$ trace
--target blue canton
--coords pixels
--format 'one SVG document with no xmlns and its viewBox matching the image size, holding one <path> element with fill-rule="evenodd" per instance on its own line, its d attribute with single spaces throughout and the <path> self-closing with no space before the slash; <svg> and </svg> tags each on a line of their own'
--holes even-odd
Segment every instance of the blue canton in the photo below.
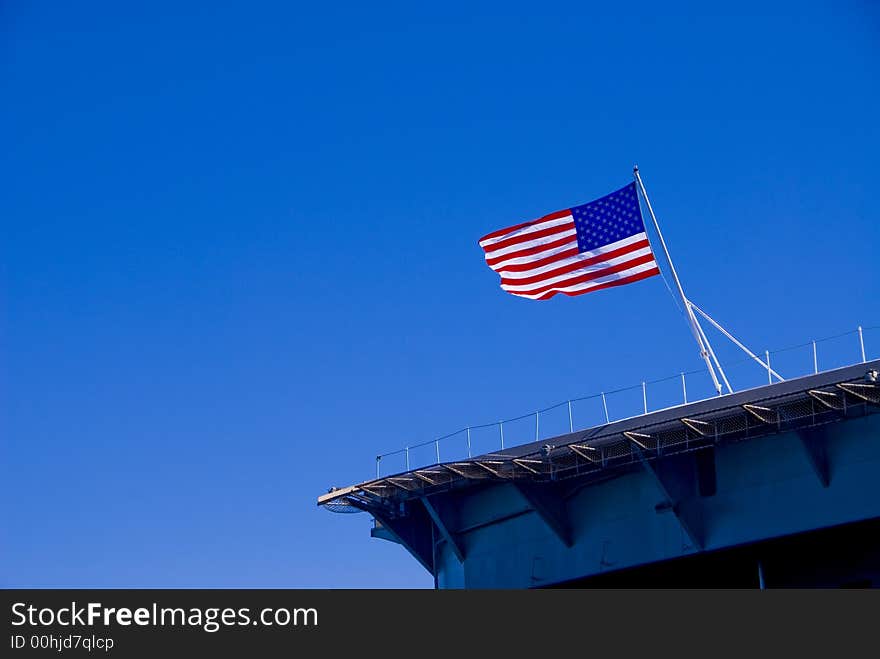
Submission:
<svg viewBox="0 0 880 659">
<path fill-rule="evenodd" d="M 577 235 L 578 248 L 579 252 L 591 251 L 645 231 L 635 185 L 634 182 L 617 191 L 583 205 L 571 208 Z"/>
</svg>

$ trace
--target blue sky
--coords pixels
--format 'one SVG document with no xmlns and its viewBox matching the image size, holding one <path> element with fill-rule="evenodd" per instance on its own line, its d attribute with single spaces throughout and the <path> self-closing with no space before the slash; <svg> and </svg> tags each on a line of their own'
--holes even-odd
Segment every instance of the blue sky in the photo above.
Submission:
<svg viewBox="0 0 880 659">
<path fill-rule="evenodd" d="M 315 507 L 319 493 L 371 477 L 375 454 L 580 396 L 701 367 L 684 320 L 660 278 L 584 296 L 532 303 L 502 293 L 476 242 L 484 233 L 603 195 L 628 183 L 637 161 L 689 296 L 759 351 L 880 324 L 876 153 L 880 152 L 880 15 L 871 2 L 740 2 L 714 14 L 701 3 L 480 3 L 149 3 L 4 3 L 0 9 L 0 489 L 0 584 L 7 586 L 431 587 L 432 578 L 397 545 L 369 538 L 370 517 L 334 515 Z M 857 360 L 856 338 L 852 335 L 827 343 L 822 367 Z M 761 384 L 762 373 L 744 364 L 729 368 L 736 388 Z M 812 360 L 800 349 L 775 361 L 794 375 Z M 742 356 L 712 333 L 721 357 L 732 364 Z M 880 330 L 865 332 L 869 355 L 880 356 Z M 706 390 L 706 376 L 694 375 L 693 394 Z M 584 408 L 576 425 L 599 422 Z"/>
</svg>

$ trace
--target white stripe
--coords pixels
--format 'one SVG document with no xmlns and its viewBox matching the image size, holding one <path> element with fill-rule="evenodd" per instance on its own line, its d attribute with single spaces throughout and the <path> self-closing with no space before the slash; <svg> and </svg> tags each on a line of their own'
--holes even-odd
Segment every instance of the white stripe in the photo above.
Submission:
<svg viewBox="0 0 880 659">
<path fill-rule="evenodd" d="M 560 225 L 569 222 L 573 222 L 573 217 L 569 214 L 559 218 L 548 220 L 524 227 L 501 236 L 485 239 L 480 241 L 480 246 L 485 248 L 504 240 L 515 237 L 526 235 L 533 232 L 538 231 Z"/>
<path fill-rule="evenodd" d="M 585 266 L 574 271 L 544 278 L 536 282 L 525 284 L 501 284 L 502 288 L 510 292 L 527 291 L 564 281 L 582 275 L 598 272 L 606 269 L 612 266 L 625 264 L 637 258 L 635 253 L 627 254 L 589 265 Z M 651 250 L 637 250 L 649 254 Z"/>
<path fill-rule="evenodd" d="M 579 254 L 544 266 L 521 272 L 499 272 L 500 276 L 510 279 L 523 279 L 537 275 L 554 271 L 570 264 L 585 260 L 583 254 Z M 646 246 L 623 255 L 580 268 L 559 276 L 569 277 L 581 273 L 590 272 L 603 269 L 609 265 L 612 265 L 637 258 L 646 255 L 651 254 L 651 248 Z"/>
<path fill-rule="evenodd" d="M 581 253 L 571 257 L 563 258 L 550 264 L 520 273 L 515 271 L 508 272 L 503 269 L 507 266 L 514 264 L 526 264 L 534 261 L 538 261 L 571 248 L 576 241 L 556 249 L 548 250 L 537 255 L 517 258 L 500 262 L 490 267 L 503 276 L 518 278 L 529 276 L 528 272 L 534 274 L 560 267 L 575 260 L 582 260 L 592 258 L 630 245 L 646 239 L 646 234 L 643 232 L 593 250 Z"/>
<path fill-rule="evenodd" d="M 577 240 L 573 239 L 559 246 L 546 249 L 531 255 L 515 257 L 511 257 L 490 266 L 489 267 L 499 273 L 499 269 L 510 265 L 523 264 L 527 264 L 540 259 L 546 258 L 577 247 Z"/>
<path fill-rule="evenodd" d="M 515 295 L 529 299 L 535 299 L 545 296 L 554 291 L 559 292 L 578 292 L 588 290 L 597 286 L 641 273 L 656 267 L 656 262 L 652 262 L 641 264 L 630 269 L 617 273 L 579 284 L 569 286 L 550 289 L 537 294 L 513 293 Z"/>
<path fill-rule="evenodd" d="M 554 242 L 566 237 L 573 237 L 577 234 L 573 226 L 570 230 L 563 231 L 547 236 L 531 240 L 526 242 L 508 246 L 485 254 L 487 260 L 522 250 Z"/>
</svg>

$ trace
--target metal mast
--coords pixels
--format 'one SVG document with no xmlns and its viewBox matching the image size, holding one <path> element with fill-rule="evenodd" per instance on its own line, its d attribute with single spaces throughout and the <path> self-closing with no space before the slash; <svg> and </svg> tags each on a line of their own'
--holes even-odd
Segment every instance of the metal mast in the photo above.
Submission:
<svg viewBox="0 0 880 659">
<path fill-rule="evenodd" d="M 664 239 L 644 185 L 639 174 L 639 169 L 636 164 L 633 168 L 634 179 L 637 183 L 650 214 L 655 229 L 670 269 L 671 274 L 684 307 L 686 316 L 693 335 L 698 345 L 700 354 L 706 365 L 717 393 L 721 396 L 722 388 L 715 371 L 707 344 L 708 338 L 705 343 L 702 332 L 690 303 L 685 294 Z"/>
</svg>

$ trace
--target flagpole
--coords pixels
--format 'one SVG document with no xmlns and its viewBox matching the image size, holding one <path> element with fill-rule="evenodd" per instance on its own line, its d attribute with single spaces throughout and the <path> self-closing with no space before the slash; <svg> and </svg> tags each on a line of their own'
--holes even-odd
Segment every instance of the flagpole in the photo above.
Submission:
<svg viewBox="0 0 880 659">
<path fill-rule="evenodd" d="M 722 394 L 722 388 L 712 364 L 710 356 L 700 333 L 695 315 L 685 295 L 657 220 L 639 173 L 639 169 L 636 164 L 633 168 L 634 178 L 638 185 L 647 207 L 664 253 L 677 289 L 682 301 L 691 331 L 698 345 L 700 354 L 706 364 L 708 370 L 718 395 Z"/>
</svg>

